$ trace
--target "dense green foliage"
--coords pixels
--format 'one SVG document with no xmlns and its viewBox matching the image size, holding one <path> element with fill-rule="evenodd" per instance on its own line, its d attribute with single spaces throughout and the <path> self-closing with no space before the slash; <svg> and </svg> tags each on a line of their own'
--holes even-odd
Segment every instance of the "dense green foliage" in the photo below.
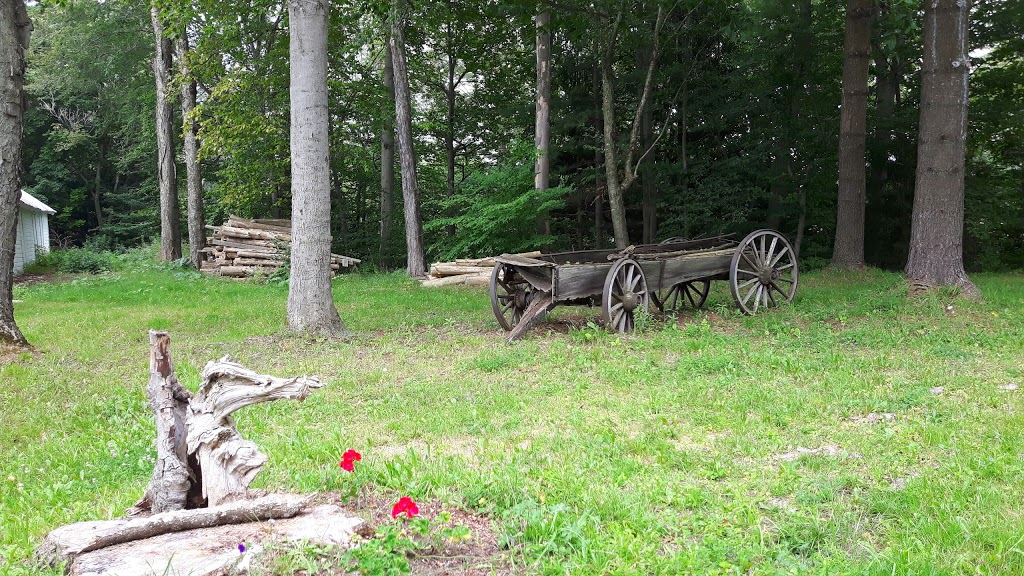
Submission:
<svg viewBox="0 0 1024 576">
<path fill-rule="evenodd" d="M 240 429 L 270 456 L 257 485 L 270 490 L 371 495 L 390 504 L 399 493 L 483 514 L 494 526 L 513 573 L 556 574 L 1018 575 L 1024 572 L 1020 524 L 1024 434 L 1024 279 L 1019 275 L 975 275 L 985 301 L 961 301 L 941 292 L 910 300 L 899 274 L 805 274 L 794 304 L 754 318 L 737 315 L 723 283 L 715 284 L 706 311 L 671 319 L 652 318 L 640 334 L 623 337 L 585 327 L 597 310 L 558 308 L 525 340 L 508 346 L 495 323 L 486 294 L 472 289 L 425 289 L 399 275 L 345 275 L 334 282 L 339 311 L 356 334 L 348 339 L 301 339 L 287 334 L 282 315 L 287 287 L 227 281 L 153 264 L 133 252 L 119 272 L 58 283 L 41 283 L 16 287 L 18 321 L 38 350 L 0 364 L 0 573 L 18 576 L 41 573 L 24 563 L 43 534 L 62 523 L 119 516 L 142 494 L 153 467 L 153 423 L 144 395 L 148 372 L 145 328 L 170 330 L 175 367 L 183 385 L 194 390 L 205 362 L 228 354 L 257 371 L 281 375 L 317 374 L 328 384 L 303 403 L 271 403 L 247 408 L 234 415 Z M 364 454 L 355 476 L 342 475 L 337 460 L 350 447 Z M 277 574 L 303 567 L 296 561 Z"/>
<path fill-rule="evenodd" d="M 630 241 L 642 240 L 644 187 L 657 210 L 656 238 L 775 227 L 799 243 L 803 257 L 819 263 L 830 257 L 834 231 L 843 15 L 833 2 L 794 0 L 647 2 L 561 2 L 553 5 L 552 178 L 561 207 L 552 210 L 552 237 L 537 236 L 534 222 L 547 201 L 509 204 L 512 198 L 528 198 L 532 187 L 521 158 L 508 152 L 517 142 L 533 140 L 534 1 L 488 0 L 480 2 L 413 2 L 407 34 L 427 257 L 478 256 L 503 247 L 584 248 L 611 243 L 601 159 L 599 57 L 618 7 L 627 6 L 614 50 L 616 132 L 623 147 L 636 120 L 646 121 L 639 181 L 625 192 Z M 157 225 L 153 181 L 155 161 L 147 3 L 136 0 L 37 5 L 29 84 L 33 102 L 25 153 L 28 188 L 59 210 L 54 231 L 76 244 L 98 235 L 107 246 L 136 244 L 153 235 Z M 189 34 L 193 48 L 187 59 L 200 84 L 199 122 L 210 219 L 215 224 L 227 215 L 287 217 L 289 210 L 287 12 L 279 2 L 160 1 L 171 31 Z M 971 81 L 965 256 L 971 269 L 1017 268 L 1024 265 L 1024 157 L 1022 9 L 1019 2 L 980 0 L 973 11 L 974 70 Z M 380 250 L 380 133 L 395 110 L 382 84 L 387 2 L 356 2 L 332 1 L 330 55 L 332 205 L 334 249 L 396 268 L 404 260 L 400 193 L 392 217 L 396 233 Z M 907 256 L 916 162 L 921 18 L 919 0 L 880 0 L 874 26 L 868 126 L 867 255 L 869 263 L 899 269 Z M 634 117 L 654 40 L 660 48 L 647 115 Z M 657 38 L 653 25 L 659 6 L 669 12 Z M 99 226 L 93 199 L 98 200 L 105 221 Z"/>
</svg>

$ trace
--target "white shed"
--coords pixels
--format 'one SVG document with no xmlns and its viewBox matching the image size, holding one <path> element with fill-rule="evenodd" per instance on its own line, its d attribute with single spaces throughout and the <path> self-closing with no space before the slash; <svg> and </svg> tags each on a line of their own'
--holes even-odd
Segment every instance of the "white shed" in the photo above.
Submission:
<svg viewBox="0 0 1024 576">
<path fill-rule="evenodd" d="M 32 263 L 36 257 L 37 250 L 48 252 L 50 248 L 48 219 L 48 215 L 57 213 L 53 209 L 23 190 L 21 192 L 15 250 L 14 275 L 20 274 L 26 265 Z"/>
</svg>

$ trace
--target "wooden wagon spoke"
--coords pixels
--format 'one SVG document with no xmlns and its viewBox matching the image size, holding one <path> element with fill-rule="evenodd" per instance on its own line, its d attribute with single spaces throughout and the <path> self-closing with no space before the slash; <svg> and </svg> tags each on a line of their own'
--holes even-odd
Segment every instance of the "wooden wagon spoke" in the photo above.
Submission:
<svg viewBox="0 0 1024 576">
<path fill-rule="evenodd" d="M 772 292 L 771 288 L 775 285 L 770 283 L 765 291 L 767 298 L 765 305 L 767 308 L 769 300 L 771 302 L 771 306 L 777 306 L 777 302 L 775 301 L 774 297 L 771 292 Z"/>
<path fill-rule="evenodd" d="M 750 259 L 744 251 L 743 253 L 741 253 L 742 257 L 752 268 L 756 269 L 760 269 L 761 267 L 761 263 L 759 262 L 754 262 L 750 260 Z"/>
<path fill-rule="evenodd" d="M 773 258 L 778 241 L 778 237 L 773 237 L 769 248 L 764 260 L 770 267 L 773 260 Z"/>
<path fill-rule="evenodd" d="M 759 278 L 755 277 L 743 283 L 738 285 L 738 289 L 741 290 L 754 283 L 759 281 Z"/>
<path fill-rule="evenodd" d="M 791 263 L 775 268 L 775 270 L 780 272 L 784 270 L 792 269 L 795 265 L 795 263 L 791 262 Z"/>
<path fill-rule="evenodd" d="M 774 267 L 789 251 L 789 247 L 784 247 L 774 259 L 769 261 L 769 267 Z"/>
<path fill-rule="evenodd" d="M 760 305 L 760 302 L 763 290 L 763 285 L 758 284 L 756 288 L 756 294 L 754 298 L 753 308 L 752 313 L 756 314 Z"/>
<path fill-rule="evenodd" d="M 740 273 L 746 274 L 755 277 L 755 280 L 758 275 L 758 273 L 743 269 L 738 269 L 736 270 Z"/>
<path fill-rule="evenodd" d="M 780 295 L 787 300 L 789 300 L 791 296 L 787 295 L 774 281 L 770 283 L 770 287 L 779 292 Z"/>
<path fill-rule="evenodd" d="M 775 278 L 774 281 L 781 281 L 786 282 L 792 284 L 796 282 L 794 279 L 790 279 L 782 277 L 778 277 L 780 278 Z"/>
<path fill-rule="evenodd" d="M 749 301 L 751 296 L 760 288 L 760 284 L 758 284 L 753 287 L 750 290 L 746 295 L 740 302 L 741 306 L 746 306 L 747 302 Z"/>
</svg>

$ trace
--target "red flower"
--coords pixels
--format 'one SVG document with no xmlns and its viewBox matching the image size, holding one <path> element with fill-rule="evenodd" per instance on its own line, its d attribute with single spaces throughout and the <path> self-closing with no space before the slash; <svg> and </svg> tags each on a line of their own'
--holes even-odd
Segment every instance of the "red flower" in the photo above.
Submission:
<svg viewBox="0 0 1024 576">
<path fill-rule="evenodd" d="M 354 462 L 361 460 L 361 454 L 353 449 L 349 449 L 343 454 L 342 459 L 339 465 L 342 469 L 349 472 L 353 472 L 354 468 Z"/>
<path fill-rule="evenodd" d="M 417 516 L 419 512 L 417 504 L 410 498 L 406 496 L 402 496 L 393 507 L 391 515 L 395 518 L 404 513 L 410 518 Z"/>
</svg>

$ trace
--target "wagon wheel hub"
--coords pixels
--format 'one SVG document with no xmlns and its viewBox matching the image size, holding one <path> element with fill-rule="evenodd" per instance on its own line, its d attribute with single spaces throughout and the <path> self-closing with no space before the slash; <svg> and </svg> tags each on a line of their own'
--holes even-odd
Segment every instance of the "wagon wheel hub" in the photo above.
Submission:
<svg viewBox="0 0 1024 576">
<path fill-rule="evenodd" d="M 528 307 L 530 298 L 529 299 L 530 293 L 524 289 L 520 289 L 515 292 L 514 299 L 516 308 L 522 310 Z"/>
<path fill-rule="evenodd" d="M 625 293 L 622 297 L 621 301 L 623 305 L 623 308 L 627 311 L 632 311 L 638 307 L 640 303 L 640 297 L 635 293 L 630 291 Z"/>
</svg>

